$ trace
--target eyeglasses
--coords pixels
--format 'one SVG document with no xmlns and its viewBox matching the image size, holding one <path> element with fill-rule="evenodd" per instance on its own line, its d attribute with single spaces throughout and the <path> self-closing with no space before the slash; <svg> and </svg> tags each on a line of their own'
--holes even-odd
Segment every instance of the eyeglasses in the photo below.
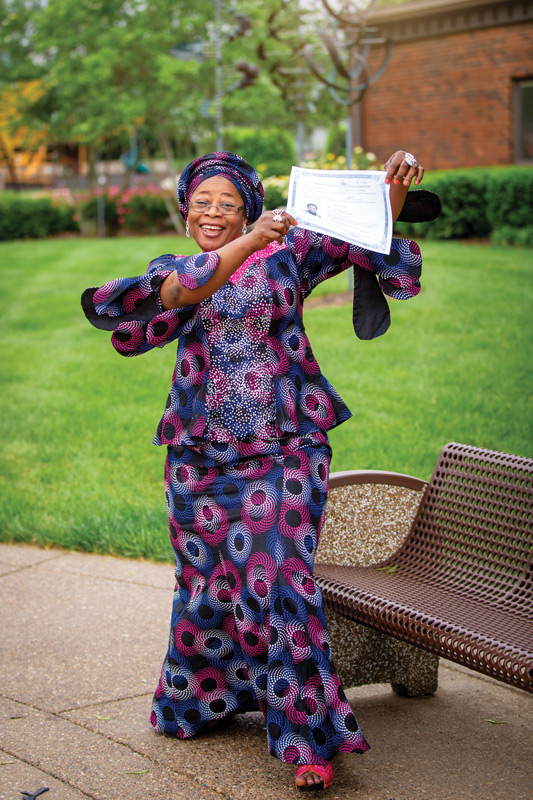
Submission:
<svg viewBox="0 0 533 800">
<path fill-rule="evenodd" d="M 201 213 L 202 212 L 207 212 L 211 207 L 215 207 L 222 215 L 231 215 L 243 210 L 246 206 L 238 206 L 228 203 L 215 204 L 200 200 L 191 201 L 189 208 L 195 212 Z"/>
</svg>

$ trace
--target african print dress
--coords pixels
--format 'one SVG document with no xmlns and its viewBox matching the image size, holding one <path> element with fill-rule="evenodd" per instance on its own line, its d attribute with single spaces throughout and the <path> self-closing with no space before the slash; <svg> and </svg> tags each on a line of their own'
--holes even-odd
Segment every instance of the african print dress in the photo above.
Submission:
<svg viewBox="0 0 533 800">
<path fill-rule="evenodd" d="M 335 673 L 320 592 L 313 578 L 314 557 L 324 516 L 331 454 L 326 431 L 348 418 L 351 413 L 317 366 L 302 321 L 302 301 L 320 281 L 354 264 L 376 273 L 384 292 L 403 299 L 419 293 L 420 255 L 415 243 L 395 240 L 391 256 L 383 256 L 300 229 L 293 229 L 281 245 L 274 243 L 249 258 L 220 290 L 199 305 L 164 312 L 157 292 L 164 278 L 175 268 L 183 284 L 190 288 L 204 284 L 218 264 L 216 252 L 187 257 L 163 256 L 151 263 L 145 277 L 117 280 L 84 294 L 83 305 L 89 320 L 98 327 L 113 330 L 112 344 L 122 355 L 135 355 L 178 339 L 177 359 L 170 394 L 153 442 L 167 445 L 165 484 L 171 542 L 176 560 L 176 581 L 169 643 L 150 717 L 156 730 L 183 738 L 192 737 L 208 724 L 233 714 L 260 709 L 266 718 L 269 753 L 287 763 L 324 764 L 338 753 L 369 749 Z"/>
</svg>

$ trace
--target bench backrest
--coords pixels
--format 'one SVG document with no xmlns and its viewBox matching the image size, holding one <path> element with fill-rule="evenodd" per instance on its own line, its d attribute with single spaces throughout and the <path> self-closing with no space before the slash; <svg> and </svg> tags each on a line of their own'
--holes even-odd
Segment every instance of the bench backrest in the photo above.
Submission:
<svg viewBox="0 0 533 800">
<path fill-rule="evenodd" d="M 431 585 L 453 588 L 455 593 L 473 598 L 482 587 L 483 602 L 492 602 L 520 614 L 530 613 L 532 572 L 533 460 L 456 443 L 450 443 L 443 448 L 409 533 L 403 545 L 386 563 Z"/>
</svg>

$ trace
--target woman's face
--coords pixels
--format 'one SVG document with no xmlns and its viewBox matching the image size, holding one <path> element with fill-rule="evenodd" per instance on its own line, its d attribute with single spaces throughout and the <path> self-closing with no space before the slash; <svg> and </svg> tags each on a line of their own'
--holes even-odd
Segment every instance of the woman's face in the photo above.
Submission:
<svg viewBox="0 0 533 800">
<path fill-rule="evenodd" d="M 220 175 L 216 175 L 203 181 L 193 193 L 189 201 L 188 222 L 191 235 L 203 251 L 210 251 L 215 250 L 241 236 L 243 225 L 246 220 L 243 211 L 230 214 L 222 214 L 216 206 L 222 203 L 234 205 L 241 208 L 244 204 L 243 199 L 233 184 L 227 179 Z M 199 212 L 192 209 L 193 201 L 200 201 L 212 204 L 208 209 Z"/>
</svg>

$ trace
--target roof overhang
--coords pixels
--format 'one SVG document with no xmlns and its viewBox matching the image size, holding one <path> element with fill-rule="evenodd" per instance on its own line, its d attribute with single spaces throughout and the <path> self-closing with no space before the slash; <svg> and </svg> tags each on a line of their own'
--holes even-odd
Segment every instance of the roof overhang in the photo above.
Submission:
<svg viewBox="0 0 533 800">
<path fill-rule="evenodd" d="M 451 33 L 533 21 L 533 0 L 421 0 L 413 2 L 377 9 L 367 19 L 367 23 L 380 29 L 379 34 L 393 41 L 401 41 L 439 36 Z"/>
</svg>

